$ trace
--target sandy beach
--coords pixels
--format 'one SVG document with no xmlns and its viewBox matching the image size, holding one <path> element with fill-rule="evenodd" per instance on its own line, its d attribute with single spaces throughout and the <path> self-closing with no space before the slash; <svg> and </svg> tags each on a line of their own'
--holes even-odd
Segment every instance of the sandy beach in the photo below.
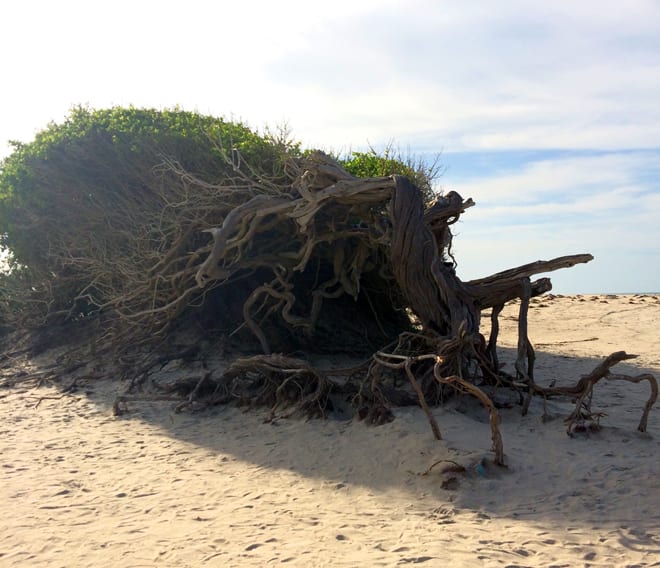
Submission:
<svg viewBox="0 0 660 568">
<path fill-rule="evenodd" d="M 434 410 L 444 440 L 436 441 L 420 408 L 395 409 L 395 421 L 377 428 L 346 419 L 264 421 L 265 410 L 246 413 L 228 406 L 197 413 L 176 413 L 172 402 L 133 402 L 123 416 L 113 416 L 112 403 L 125 386 L 108 380 L 90 382 L 74 393 L 64 394 L 53 385 L 26 382 L 0 389 L 0 497 L 4 513 L 0 522 L 0 567 L 63 566 L 181 567 L 210 566 L 395 566 L 413 564 L 428 566 L 580 566 L 625 567 L 660 566 L 660 407 L 651 412 L 646 434 L 635 430 L 649 393 L 649 385 L 606 380 L 596 385 L 593 408 L 603 412 L 600 429 L 568 437 L 564 420 L 575 406 L 567 399 L 534 400 L 526 417 L 517 405 L 500 410 L 507 468 L 493 466 L 487 414 L 475 401 L 457 398 Z M 614 368 L 625 374 L 651 373 L 660 379 L 660 296 L 549 296 L 533 299 L 529 317 L 530 337 L 537 349 L 536 378 L 540 384 L 573 384 L 613 351 L 623 350 L 640 356 Z M 517 305 L 508 306 L 502 314 L 501 358 L 513 371 Z"/>
</svg>

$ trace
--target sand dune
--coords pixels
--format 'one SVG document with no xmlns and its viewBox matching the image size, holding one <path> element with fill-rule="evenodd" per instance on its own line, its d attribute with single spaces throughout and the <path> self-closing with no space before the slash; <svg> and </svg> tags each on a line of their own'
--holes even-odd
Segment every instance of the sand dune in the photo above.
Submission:
<svg viewBox="0 0 660 568">
<path fill-rule="evenodd" d="M 542 422 L 543 401 L 535 400 L 524 418 L 518 406 L 502 410 L 502 428 L 508 469 L 491 466 L 490 437 L 486 413 L 470 400 L 454 401 L 434 411 L 445 439 L 436 442 L 420 409 L 396 409 L 396 421 L 378 428 L 340 419 L 309 421 L 283 420 L 265 424 L 259 411 L 245 414 L 234 408 L 218 408 L 198 414 L 176 414 L 169 402 L 129 403 L 127 415 L 113 417 L 111 404 L 122 385 L 98 380 L 66 396 L 52 386 L 17 386 L 0 390 L 0 449 L 2 516 L 0 523 L 0 566 L 271 566 L 394 566 L 412 564 L 439 566 L 660 566 L 660 443 L 660 408 L 651 413 L 647 434 L 635 431 L 649 386 L 606 381 L 596 387 L 594 406 L 604 412 L 601 430 L 568 437 L 563 419 L 572 409 L 571 401 L 549 400 L 545 412 L 552 419 Z M 616 368 L 628 374 L 650 372 L 660 377 L 660 299 L 650 296 L 543 297 L 532 302 L 529 333 L 538 348 L 537 381 L 573 383 L 612 351 L 623 349 L 640 357 Z M 502 359 L 512 366 L 516 308 L 513 304 L 503 312 Z M 465 467 L 465 472 L 442 471 L 455 464 Z"/>
</svg>

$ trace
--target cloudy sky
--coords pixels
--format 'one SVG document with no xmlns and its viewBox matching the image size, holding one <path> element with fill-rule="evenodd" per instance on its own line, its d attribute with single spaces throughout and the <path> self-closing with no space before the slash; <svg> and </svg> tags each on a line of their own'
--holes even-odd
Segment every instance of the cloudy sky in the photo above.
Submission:
<svg viewBox="0 0 660 568">
<path fill-rule="evenodd" d="M 588 251 L 596 257 L 591 263 L 555 273 L 552 278 L 558 293 L 660 292 L 660 0 L 534 2 L 518 0 L 483 1 L 461 0 L 335 0 L 330 3 L 288 0 L 95 2 L 21 0 L 0 4 L 0 47 L 3 81 L 0 98 L 0 158 L 10 152 L 7 140 L 28 141 L 50 121 L 61 121 L 74 104 L 87 104 L 97 108 L 115 105 L 182 108 L 243 120 L 257 128 L 286 122 L 305 146 L 336 150 L 381 148 L 390 141 L 420 157 L 440 154 L 445 171 L 438 183 L 478 202 L 456 227 L 455 249 L 462 278 L 475 278 L 534 260 Z"/>
</svg>

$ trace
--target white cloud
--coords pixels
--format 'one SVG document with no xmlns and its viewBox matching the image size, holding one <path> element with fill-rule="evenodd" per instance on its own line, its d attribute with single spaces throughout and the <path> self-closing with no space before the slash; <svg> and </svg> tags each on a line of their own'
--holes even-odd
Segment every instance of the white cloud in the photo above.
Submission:
<svg viewBox="0 0 660 568">
<path fill-rule="evenodd" d="M 493 5 L 472 1 L 458 3 L 338 0 L 331 9 L 297 0 L 220 3 L 206 1 L 116 2 L 111 6 L 71 0 L 55 3 L 29 1 L 2 4 L 1 19 L 9 24 L 0 39 L 5 76 L 14 79 L 4 93 L 0 139 L 28 138 L 51 119 L 61 119 L 71 105 L 88 102 L 94 106 L 129 104 L 162 107 L 176 104 L 215 114 L 239 116 L 258 126 L 288 120 L 298 136 L 311 145 L 344 146 L 383 142 L 392 138 L 427 149 L 580 148 L 655 147 L 660 136 L 660 110 L 656 103 L 660 89 L 660 8 L 656 2 L 558 2 L 539 4 L 510 0 Z"/>
<path fill-rule="evenodd" d="M 0 157 L 8 153 L 7 139 L 29 140 L 51 120 L 62 120 L 72 105 L 88 103 L 96 108 L 115 104 L 160 107 L 179 106 L 211 114 L 237 117 L 256 127 L 287 121 L 304 144 L 339 149 L 394 141 L 414 152 L 502 151 L 515 149 L 610 150 L 608 154 L 519 162 L 506 169 L 491 169 L 478 178 L 461 178 L 458 190 L 479 202 L 458 228 L 481 239 L 482 268 L 501 258 L 510 266 L 540 255 L 572 253 L 574 242 L 590 251 L 602 244 L 607 266 L 623 251 L 630 260 L 635 257 L 631 243 L 648 253 L 648 266 L 657 265 L 658 185 L 658 165 L 660 114 L 660 3 L 653 0 L 569 0 L 531 3 L 523 0 L 440 2 L 432 0 L 336 0 L 332 6 L 300 0 L 221 2 L 207 0 L 94 3 L 72 0 L 56 2 L 26 0 L 0 4 L 0 52 L 3 56 L 3 93 L 0 108 Z M 513 239 L 505 233 L 507 223 L 517 226 Z M 514 252 L 504 260 L 502 250 Z"/>
<path fill-rule="evenodd" d="M 455 249 L 459 263 L 459 274 L 466 279 L 472 279 L 539 259 L 588 252 L 597 257 L 590 264 L 551 275 L 557 292 L 621 292 L 660 291 L 660 228 L 656 222 L 660 217 L 660 186 L 659 182 L 660 156 L 658 152 L 628 152 L 593 156 L 566 156 L 560 159 L 537 159 L 521 166 L 518 172 L 509 171 L 458 181 L 450 186 L 465 197 L 474 196 L 478 207 L 468 210 L 456 227 Z"/>
<path fill-rule="evenodd" d="M 541 156 L 528 163 L 518 163 L 506 167 L 501 171 L 491 171 L 486 179 L 465 177 L 455 180 L 452 187 L 465 196 L 471 196 L 478 202 L 489 204 L 501 204 L 518 205 L 522 203 L 537 203 L 543 200 L 554 199 L 558 201 L 569 196 L 574 200 L 585 195 L 597 195 L 598 201 L 592 204 L 595 208 L 604 203 L 604 197 L 613 191 L 644 191 L 636 181 L 641 172 L 650 175 L 660 175 L 660 159 L 658 151 L 619 152 L 613 152 L 594 155 L 570 155 L 560 158 L 545 158 Z M 451 167 L 450 154 L 447 158 Z M 475 161 L 479 158 L 475 152 Z"/>
</svg>

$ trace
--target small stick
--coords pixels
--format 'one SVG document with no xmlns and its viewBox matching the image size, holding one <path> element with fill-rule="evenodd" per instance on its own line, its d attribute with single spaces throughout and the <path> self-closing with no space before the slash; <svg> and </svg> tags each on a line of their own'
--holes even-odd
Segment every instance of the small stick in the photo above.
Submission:
<svg viewBox="0 0 660 568">
<path fill-rule="evenodd" d="M 410 359 L 405 362 L 404 367 L 406 373 L 418 397 L 419 403 L 426 415 L 434 435 L 437 440 L 441 440 L 442 436 L 438 425 L 426 401 L 423 393 L 411 370 L 411 363 Z"/>
</svg>

